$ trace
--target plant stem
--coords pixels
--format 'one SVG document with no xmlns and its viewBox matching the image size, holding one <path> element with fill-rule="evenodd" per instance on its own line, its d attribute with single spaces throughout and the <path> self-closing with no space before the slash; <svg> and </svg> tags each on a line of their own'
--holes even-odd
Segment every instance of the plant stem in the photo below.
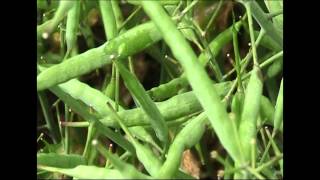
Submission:
<svg viewBox="0 0 320 180">
<path fill-rule="evenodd" d="M 217 8 L 215 8 L 215 11 L 211 17 L 204 31 L 203 32 L 202 36 L 205 37 L 210 27 L 216 18 L 221 9 L 222 6 L 224 2 L 223 0 L 219 0 L 219 2 Z"/>
</svg>

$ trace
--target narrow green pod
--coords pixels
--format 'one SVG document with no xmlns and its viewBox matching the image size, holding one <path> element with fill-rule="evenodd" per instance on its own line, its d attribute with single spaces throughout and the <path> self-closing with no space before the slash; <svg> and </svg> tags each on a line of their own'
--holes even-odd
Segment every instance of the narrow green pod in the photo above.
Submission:
<svg viewBox="0 0 320 180">
<path fill-rule="evenodd" d="M 242 92 L 238 92 L 233 96 L 231 106 L 231 111 L 236 114 L 235 115 L 237 127 L 239 127 L 241 119 L 242 109 L 243 111 L 244 99 L 244 94 Z"/>
<path fill-rule="evenodd" d="M 59 90 L 55 89 L 54 91 L 55 93 L 60 92 L 60 93 L 56 94 L 64 101 L 69 98 L 64 98 L 66 97 L 61 95 L 61 90 L 70 96 L 75 99 L 72 102 L 68 101 L 64 103 L 71 104 L 71 108 L 77 104 L 77 101 L 80 101 L 87 105 L 90 108 L 98 113 L 100 117 L 105 116 L 111 114 L 106 105 L 107 102 L 114 106 L 115 104 L 111 99 L 104 95 L 99 91 L 75 79 L 65 82 L 57 86 L 61 89 Z M 148 142 L 152 144 L 155 144 L 150 134 L 142 127 L 135 126 L 129 129 L 134 135 L 143 141 Z M 117 144 L 123 144 L 124 147 L 131 149 L 130 152 L 134 152 L 127 143 L 123 142 L 120 137 L 111 131 L 107 128 L 103 127 L 99 127 L 99 125 L 102 126 L 102 124 L 98 123 L 98 129 L 102 130 L 104 134 L 108 137 L 113 138 Z M 94 119 L 97 120 L 96 118 L 90 117 L 91 113 L 89 111 L 89 115 L 84 116 L 90 118 L 88 120 Z M 75 111 L 80 112 L 81 115 L 85 113 L 86 111 L 81 110 Z M 125 111 L 120 105 L 119 107 L 120 111 Z M 83 153 L 86 154 L 88 153 Z"/>
<path fill-rule="evenodd" d="M 274 107 L 268 98 L 264 96 L 261 96 L 261 103 L 260 110 L 261 108 L 260 112 L 262 119 L 262 121 L 270 125 L 273 125 L 274 124 L 273 121 L 275 109 Z"/>
<path fill-rule="evenodd" d="M 195 95 L 193 91 L 183 93 L 175 96 L 165 101 L 156 103 L 157 106 L 160 112 L 166 121 L 170 121 L 201 111 L 202 109 L 201 105 Z M 132 109 L 123 111 L 121 111 L 118 113 L 121 118 L 124 122 L 125 125 L 129 127 L 134 126 L 150 125 L 148 117 L 141 108 Z M 113 127 L 119 127 L 116 121 L 109 116 L 106 116 L 99 120 L 105 125 Z M 229 84 L 225 90 L 223 86 L 221 86 L 221 92 L 218 87 L 218 93 L 221 99 L 227 92 L 230 88 L 231 84 Z"/>
<path fill-rule="evenodd" d="M 202 113 L 192 120 L 178 133 L 170 147 L 166 160 L 161 168 L 158 173 L 156 177 L 162 179 L 171 179 L 179 168 L 182 156 L 184 150 L 193 147 L 199 141 L 203 134 L 205 130 L 205 125 L 208 120 L 205 114 L 206 113 Z M 192 132 L 192 135 L 189 134 Z"/>
<path fill-rule="evenodd" d="M 76 45 L 77 41 L 77 33 L 79 24 L 80 16 L 80 1 L 76 1 L 73 6 L 69 11 L 67 16 L 66 31 L 65 37 L 67 48 L 67 52 L 65 56 L 65 58 L 67 58 Z"/>
<path fill-rule="evenodd" d="M 37 165 L 50 166 L 62 168 L 73 168 L 79 165 L 86 165 L 86 161 L 82 156 L 74 154 L 70 154 L 66 155 L 67 154 L 46 153 L 37 153 Z"/>
<path fill-rule="evenodd" d="M 111 0 L 109 1 L 103 0 L 99 0 L 99 4 L 101 15 L 102 13 L 102 17 L 104 28 L 108 41 L 109 41 L 117 35 L 118 33 L 115 16 L 114 15 Z"/>
<path fill-rule="evenodd" d="M 37 38 L 42 37 L 40 36 L 44 37 L 45 32 L 47 36 L 53 32 L 58 25 L 63 19 L 67 14 L 68 12 L 73 6 L 75 2 L 76 1 L 67 1 L 61 0 L 59 3 L 59 5 L 57 10 L 55 13 L 54 17 L 50 20 L 42 24 L 37 26 Z"/>
<path fill-rule="evenodd" d="M 153 23 L 149 22 L 135 27 L 115 38 L 111 41 L 104 44 L 97 48 L 94 48 L 87 51 L 78 55 L 74 56 L 59 64 L 53 66 L 47 69 L 40 73 L 37 77 L 37 91 L 43 90 L 53 86 L 57 84 L 62 83 L 79 76 L 90 72 L 95 69 L 99 68 L 107 64 L 110 64 L 114 58 L 124 59 L 129 56 L 133 55 L 137 53 L 160 40 L 161 36 L 155 27 Z"/>
<path fill-rule="evenodd" d="M 172 97 L 172 96 L 177 94 L 180 89 L 185 87 L 189 85 L 188 81 L 185 75 L 186 74 L 184 74 L 179 77 L 174 79 L 167 83 L 163 84 L 148 91 L 148 92 L 152 98 L 153 97 L 156 101 L 160 101 L 167 98 Z M 227 29 L 218 35 L 214 40 L 209 43 L 209 47 L 210 49 L 216 51 L 214 52 L 220 52 L 221 50 L 224 46 L 225 45 L 232 40 L 232 26 Z M 209 54 L 208 56 L 207 51 L 203 51 L 198 57 L 198 61 L 204 66 L 208 63 L 209 59 Z M 238 21 L 234 25 L 236 29 L 238 29 L 242 26 L 242 22 Z M 217 53 L 213 54 L 216 56 L 219 54 Z"/>
<path fill-rule="evenodd" d="M 239 129 L 239 133 L 241 141 L 242 147 L 243 148 L 247 163 L 248 162 L 250 162 L 251 148 L 251 141 L 256 138 L 256 128 L 258 116 L 260 108 L 260 100 L 262 95 L 262 91 L 263 85 L 261 72 L 259 68 L 260 67 L 254 66 L 249 82 L 246 89 L 243 110 L 241 116 L 241 120 Z"/>
<path fill-rule="evenodd" d="M 242 161 L 240 150 L 237 146 L 236 139 L 236 135 L 232 129 L 232 125 L 225 122 L 230 122 L 227 112 L 225 108 L 220 101 L 220 99 L 216 90 L 212 84 L 210 79 L 205 71 L 203 66 L 197 61 L 197 57 L 188 43 L 184 38 L 180 31 L 178 31 L 176 25 L 157 1 L 141 1 L 144 10 L 154 23 L 173 53 L 176 58 L 181 64 L 192 87 L 196 96 L 204 109 L 221 143 L 235 161 L 240 162 Z"/>
<path fill-rule="evenodd" d="M 119 1 L 115 0 L 111 0 L 112 7 L 114 15 L 116 20 L 117 27 L 118 29 L 121 25 L 123 21 L 123 16 L 121 10 L 119 6 Z"/>
</svg>

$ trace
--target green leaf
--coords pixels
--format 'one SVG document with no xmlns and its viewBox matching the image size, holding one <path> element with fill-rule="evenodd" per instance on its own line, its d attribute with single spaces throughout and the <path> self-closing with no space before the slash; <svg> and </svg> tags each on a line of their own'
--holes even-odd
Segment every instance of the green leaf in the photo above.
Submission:
<svg viewBox="0 0 320 180">
<path fill-rule="evenodd" d="M 126 86 L 134 98 L 149 117 L 150 119 L 150 123 L 153 128 L 154 129 L 157 136 L 164 144 L 165 147 L 168 143 L 169 138 L 168 137 L 168 128 L 163 117 L 162 116 L 159 110 L 155 104 L 152 100 L 136 77 L 129 72 L 122 62 L 116 61 L 115 62 L 115 63 L 123 79 Z"/>
<path fill-rule="evenodd" d="M 270 13 L 275 13 L 283 10 L 283 0 L 264 0 L 267 7 Z M 283 15 L 281 15 L 283 14 L 279 15 L 273 18 L 273 21 L 275 26 L 280 33 L 283 33 Z"/>
</svg>

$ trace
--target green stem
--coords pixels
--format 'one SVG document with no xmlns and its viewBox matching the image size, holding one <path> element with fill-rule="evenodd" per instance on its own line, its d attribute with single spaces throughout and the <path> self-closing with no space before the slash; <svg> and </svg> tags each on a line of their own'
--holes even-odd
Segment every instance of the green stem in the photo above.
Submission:
<svg viewBox="0 0 320 180">
<path fill-rule="evenodd" d="M 281 57 L 283 56 L 283 51 L 281 51 L 279 52 L 262 63 L 261 63 L 260 67 L 261 69 L 267 66 L 276 60 L 277 60 Z M 248 72 L 250 73 L 245 74 L 242 78 L 242 80 L 246 79 L 251 76 L 252 71 Z"/>
<path fill-rule="evenodd" d="M 247 12 L 248 18 L 249 30 L 251 43 L 253 56 L 254 65 L 259 66 L 257 53 L 255 41 L 254 36 L 253 22 L 252 18 L 251 9 L 249 5 L 247 4 L 245 4 L 245 5 Z"/>
<path fill-rule="evenodd" d="M 261 174 L 254 169 L 250 167 L 247 167 L 247 170 L 257 178 L 262 180 L 265 179 Z"/>
<path fill-rule="evenodd" d="M 215 8 L 215 11 L 211 17 L 204 31 L 202 36 L 205 37 L 210 27 L 216 18 L 221 9 L 222 6 L 224 2 L 223 0 L 219 0 L 218 6 Z"/>
<path fill-rule="evenodd" d="M 194 6 L 199 2 L 199 0 L 195 0 L 191 2 L 180 14 L 177 18 L 178 19 L 178 23 L 183 18 L 185 14 L 189 12 L 189 9 L 190 11 L 193 7 Z"/>
<path fill-rule="evenodd" d="M 268 167 L 272 165 L 283 158 L 283 156 L 284 155 L 281 154 L 277 155 L 277 156 L 273 158 L 269 161 L 260 165 L 260 166 L 256 168 L 256 172 L 259 172 Z"/>
<path fill-rule="evenodd" d="M 88 127 L 89 126 L 89 122 L 61 122 L 61 125 L 65 127 Z"/>
<path fill-rule="evenodd" d="M 119 71 L 118 68 L 114 68 L 116 69 L 116 74 L 115 89 L 115 110 L 118 111 L 119 109 L 119 89 L 120 91 L 119 86 L 120 79 L 119 75 Z"/>
<path fill-rule="evenodd" d="M 278 10 L 280 11 L 274 12 L 267 14 L 267 18 L 270 20 L 275 17 L 283 14 L 283 10 Z"/>
<path fill-rule="evenodd" d="M 67 127 L 64 128 L 65 132 L 65 153 L 68 154 L 69 154 L 70 150 L 70 146 L 69 142 L 70 144 L 69 137 L 69 128 Z M 65 103 L 65 122 L 68 122 L 69 120 L 69 114 L 68 110 L 69 110 L 67 105 Z"/>
<path fill-rule="evenodd" d="M 128 22 L 143 8 L 140 6 L 138 6 L 130 15 L 120 26 L 118 29 L 119 32 L 123 29 Z"/>
<path fill-rule="evenodd" d="M 233 45 L 235 57 L 236 67 L 235 67 L 237 74 L 238 90 L 242 91 L 243 93 L 244 91 L 244 90 L 241 79 L 241 67 L 240 58 L 241 58 L 240 56 L 238 44 L 238 39 L 237 30 L 234 25 L 235 24 L 235 20 L 234 15 L 233 13 Z"/>
<path fill-rule="evenodd" d="M 208 47 L 205 49 L 210 56 L 210 58 L 209 59 L 212 64 L 212 69 L 214 70 L 216 77 L 219 83 L 223 81 L 222 77 L 222 73 L 218 63 L 217 64 L 216 56 L 214 52 L 212 52 L 211 48 L 208 48 L 209 46 L 208 42 L 202 34 L 203 34 L 203 32 L 197 22 L 193 20 L 192 22 L 195 27 L 196 27 L 195 30 L 197 31 L 195 31 L 204 47 Z"/>
<path fill-rule="evenodd" d="M 53 116 L 52 112 L 50 108 L 48 100 L 45 92 L 38 92 L 38 96 L 43 113 L 44 118 L 46 122 L 47 127 L 50 132 L 52 139 L 55 144 L 60 142 L 61 138 L 61 133 L 57 123 L 54 119 Z"/>
</svg>

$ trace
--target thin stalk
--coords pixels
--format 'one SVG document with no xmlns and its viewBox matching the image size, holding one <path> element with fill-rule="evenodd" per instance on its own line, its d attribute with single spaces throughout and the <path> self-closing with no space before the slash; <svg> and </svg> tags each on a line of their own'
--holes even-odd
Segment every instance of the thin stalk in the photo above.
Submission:
<svg viewBox="0 0 320 180">
<path fill-rule="evenodd" d="M 222 6 L 224 2 L 223 0 L 220 0 L 216 9 L 215 10 L 215 11 L 211 17 L 206 27 L 205 26 L 205 30 L 203 32 L 202 36 L 205 37 L 210 27 L 216 18 L 221 9 Z"/>
<path fill-rule="evenodd" d="M 119 6 L 119 1 L 117 0 L 111 0 L 112 7 L 114 15 L 116 19 L 117 29 L 119 29 L 121 25 L 121 22 L 123 22 L 123 18 L 121 10 Z"/>
<path fill-rule="evenodd" d="M 138 6 L 129 16 L 120 26 L 119 28 L 118 26 L 118 32 L 120 32 L 131 19 L 143 8 L 140 6 Z"/>
<path fill-rule="evenodd" d="M 283 51 L 280 51 L 280 52 L 271 57 L 262 63 L 261 62 L 260 68 L 262 69 L 276 60 L 280 57 L 282 57 L 283 53 Z M 230 89 L 227 94 L 224 98 L 224 102 L 225 101 L 227 102 L 231 96 L 233 91 L 235 90 L 237 83 L 237 81 L 233 81 L 233 83 Z M 250 72 L 246 74 L 242 77 L 242 81 L 250 77 L 250 76 L 252 72 L 251 70 Z"/>
<path fill-rule="evenodd" d="M 116 74 L 115 89 L 115 110 L 118 111 L 119 111 L 119 89 L 120 91 L 119 84 L 120 79 L 119 75 L 119 71 L 116 67 L 115 70 L 116 68 Z"/>
<path fill-rule="evenodd" d="M 211 50 L 210 48 L 206 48 L 207 52 L 210 56 L 210 61 L 213 65 L 212 64 L 212 69 L 214 70 L 216 77 L 218 81 L 219 82 L 223 82 L 223 76 L 220 68 L 218 64 L 214 54 Z M 196 21 L 192 20 L 192 22 L 195 28 L 195 31 L 204 47 L 209 47 L 209 45 L 206 39 L 202 36 L 203 32 L 200 27 Z"/>
<path fill-rule="evenodd" d="M 247 170 L 257 178 L 262 180 L 265 179 L 261 174 L 254 169 L 250 167 L 247 167 Z"/>
<path fill-rule="evenodd" d="M 173 12 L 172 15 L 174 18 L 176 16 L 180 8 L 183 4 L 183 0 L 182 2 L 181 0 Z"/>
<path fill-rule="evenodd" d="M 271 142 L 270 139 L 267 145 L 261 158 L 258 164 L 262 164 L 267 156 L 271 145 Z"/>
<path fill-rule="evenodd" d="M 58 103 L 61 102 L 61 99 L 57 99 L 52 105 L 51 108 L 58 106 Z"/>
<path fill-rule="evenodd" d="M 61 125 L 62 122 L 60 116 L 60 111 L 58 105 L 58 104 L 54 107 L 56 107 L 56 112 L 58 124 L 59 129 L 60 133 L 60 136 L 62 140 L 63 138 L 63 133 Z M 62 142 L 63 146 L 65 146 L 64 143 L 63 139 L 61 142 Z"/>
<path fill-rule="evenodd" d="M 44 134 L 42 132 L 37 139 L 37 142 L 42 138 Z"/>
<path fill-rule="evenodd" d="M 58 26 L 60 29 L 60 56 L 63 57 L 64 57 L 65 45 L 64 40 L 65 42 L 64 36 L 65 38 L 64 32 L 62 27 L 61 29 L 61 25 L 62 23 Z"/>
<path fill-rule="evenodd" d="M 283 10 L 280 10 L 276 12 L 269 13 L 266 15 L 268 19 L 269 20 L 270 20 L 275 17 L 283 14 Z"/>
<path fill-rule="evenodd" d="M 178 64 L 177 60 L 176 60 L 173 58 L 167 55 L 166 54 L 164 58 L 168 60 L 174 64 L 177 65 Z"/>
<path fill-rule="evenodd" d="M 69 141 L 70 143 L 69 138 L 69 128 L 67 127 L 64 128 L 65 132 L 65 153 L 68 154 L 70 153 L 70 146 Z M 68 107 L 65 103 L 65 122 L 68 122 L 69 120 L 69 116 Z"/>
<path fill-rule="evenodd" d="M 49 108 L 50 106 L 45 92 L 38 92 L 38 96 L 43 114 L 47 127 L 50 132 L 51 136 L 52 139 L 55 144 L 60 142 L 60 130 L 59 130 L 57 122 L 54 120 L 52 112 L 50 108 Z"/>
<path fill-rule="evenodd" d="M 198 154 L 200 158 L 201 165 L 204 165 L 205 164 L 203 151 L 202 151 L 201 147 L 200 142 L 196 144 L 195 147 Z"/>
<path fill-rule="evenodd" d="M 61 125 L 65 127 L 88 127 L 89 126 L 89 122 L 61 122 Z"/>
<path fill-rule="evenodd" d="M 197 39 L 193 39 L 192 42 L 198 47 L 201 52 L 204 50 L 204 49 L 200 43 L 199 43 Z M 183 27 L 178 27 L 177 29 L 181 30 L 186 29 L 190 29 L 195 30 L 195 28 L 191 26 L 185 26 Z"/>
<path fill-rule="evenodd" d="M 110 168 L 111 162 L 108 160 L 110 159 L 106 159 L 105 168 Z M 112 149 L 113 145 L 111 144 L 109 144 L 109 150 L 108 148 L 109 153 L 112 153 Z"/>
<path fill-rule="evenodd" d="M 253 21 L 251 9 L 249 5 L 247 4 L 245 4 L 246 9 L 248 17 L 249 30 L 251 43 L 253 56 L 254 65 L 259 67 L 257 52 L 256 47 L 254 36 Z"/>
<path fill-rule="evenodd" d="M 128 58 L 129 69 L 132 74 L 135 75 L 134 67 L 133 63 L 132 58 L 130 55 Z"/>
<path fill-rule="evenodd" d="M 283 51 L 281 51 L 279 52 L 268 59 L 262 63 L 261 63 L 260 67 L 261 69 L 267 66 L 276 60 L 277 60 L 281 57 L 283 56 Z M 252 71 L 248 72 L 250 73 L 245 74 L 242 78 L 242 80 L 246 79 L 251 76 Z"/>
<path fill-rule="evenodd" d="M 117 24 L 113 9 L 111 1 L 100 0 L 99 2 L 100 10 L 102 14 L 102 18 L 104 26 L 105 34 L 109 41 L 116 37 L 118 34 Z M 112 70 L 112 75 L 111 80 L 106 90 L 106 95 L 111 97 L 115 97 L 116 107 L 115 107 L 118 111 L 119 95 L 119 81 L 118 83 L 119 77 L 119 73 L 117 69 L 113 63 Z M 105 78 L 106 80 L 107 78 L 107 74 Z M 114 75 L 115 77 L 115 82 L 114 79 Z M 114 88 L 114 91 L 111 90 Z"/>
<path fill-rule="evenodd" d="M 276 155 L 280 155 L 281 153 L 279 149 L 274 141 L 274 139 L 273 139 L 275 135 L 276 134 L 271 135 L 270 131 L 266 128 L 266 131 L 267 135 L 271 142 L 272 147 Z"/>
<path fill-rule="evenodd" d="M 260 130 L 260 133 L 264 147 L 265 149 L 267 145 L 266 140 L 264 133 L 263 128 L 260 128 L 259 132 Z"/>
<path fill-rule="evenodd" d="M 91 143 L 92 140 L 96 134 L 97 130 L 95 126 L 95 122 L 94 121 L 90 123 L 88 127 L 87 136 L 85 147 L 82 155 L 84 158 L 89 159 L 89 157 L 91 153 L 92 148 Z"/>
<path fill-rule="evenodd" d="M 237 73 L 237 77 L 238 89 L 239 90 L 242 92 L 244 92 L 244 90 L 241 79 L 241 66 L 240 59 L 241 59 L 239 51 L 238 42 L 238 37 L 237 30 L 234 25 L 235 25 L 235 20 L 234 13 L 232 14 L 233 16 L 233 29 L 232 27 L 233 35 L 233 45 L 235 57 L 236 66 L 235 68 Z"/>
<path fill-rule="evenodd" d="M 254 139 L 252 139 L 251 146 L 251 166 L 254 170 L 255 169 L 256 163 L 256 140 Z"/>
<path fill-rule="evenodd" d="M 283 154 L 280 154 L 274 157 L 269 161 L 260 165 L 260 166 L 256 168 L 256 171 L 259 172 L 268 167 L 272 165 L 283 158 Z"/>
<path fill-rule="evenodd" d="M 179 23 L 180 19 L 181 21 L 182 19 L 187 12 L 188 14 L 189 9 L 190 11 L 192 7 L 193 9 L 193 5 L 194 7 L 199 1 L 200 0 L 195 0 L 191 2 L 180 14 L 177 18 Z"/>
<path fill-rule="evenodd" d="M 245 73 L 244 72 L 250 61 L 252 56 L 253 56 L 253 47 L 250 52 L 249 51 L 250 55 L 249 53 L 248 58 L 246 61 L 243 61 L 244 63 L 243 67 L 242 65 L 241 73 Z M 262 29 L 259 34 L 257 38 L 255 44 L 256 49 L 260 43 L 262 39 L 265 34 L 265 31 Z M 250 46 L 254 47 L 252 45 Z"/>
<path fill-rule="evenodd" d="M 233 81 L 233 83 L 230 89 L 226 95 L 223 99 L 223 102 L 228 102 L 233 92 L 237 86 L 235 85 L 237 85 L 237 81 Z"/>
<path fill-rule="evenodd" d="M 212 158 L 216 160 L 225 167 L 227 166 L 227 162 L 219 155 L 217 151 L 213 151 L 210 153 L 211 157 Z"/>
</svg>

